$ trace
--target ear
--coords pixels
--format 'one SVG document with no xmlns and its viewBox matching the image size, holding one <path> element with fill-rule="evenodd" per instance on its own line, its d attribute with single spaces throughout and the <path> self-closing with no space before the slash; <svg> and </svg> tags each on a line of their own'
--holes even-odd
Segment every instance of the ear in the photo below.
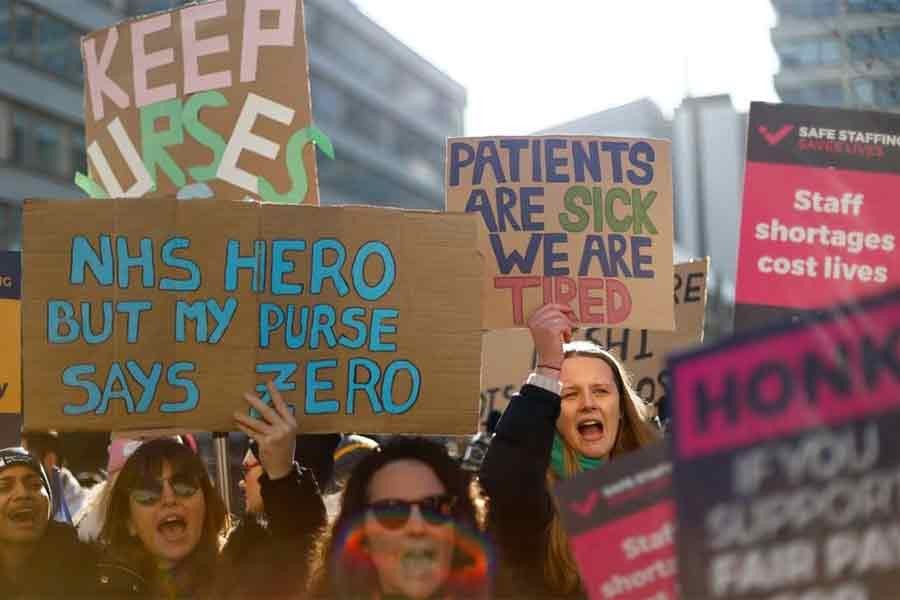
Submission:
<svg viewBox="0 0 900 600">
<path fill-rule="evenodd" d="M 132 519 L 130 515 L 127 520 L 127 528 L 128 532 L 131 537 L 135 537 L 137 536 L 137 532 Z"/>
</svg>

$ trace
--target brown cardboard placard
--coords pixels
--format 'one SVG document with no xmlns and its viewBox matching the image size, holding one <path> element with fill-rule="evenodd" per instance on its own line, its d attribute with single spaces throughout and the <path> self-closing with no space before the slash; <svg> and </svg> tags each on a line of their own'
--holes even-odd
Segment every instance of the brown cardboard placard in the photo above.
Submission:
<svg viewBox="0 0 900 600">
<path fill-rule="evenodd" d="M 19 252 L 0 251 L 0 414 L 17 414 L 21 412 L 21 303 L 20 299 L 21 281 Z"/>
<path fill-rule="evenodd" d="M 447 144 L 445 178 L 447 211 L 477 213 L 482 223 L 481 249 L 485 257 L 485 309 L 483 325 L 486 330 L 522 327 L 530 313 L 548 302 L 571 304 L 581 324 L 673 331 L 675 311 L 668 292 L 673 270 L 673 191 L 669 141 L 662 140 L 576 136 L 536 136 L 532 137 L 450 138 Z"/>
<path fill-rule="evenodd" d="M 293 407 L 304 432 L 364 431 L 392 433 L 466 434 L 476 431 L 481 347 L 481 259 L 476 250 L 477 222 L 472 216 L 361 207 L 322 208 L 204 200 L 144 199 L 92 200 L 71 204 L 44 199 L 25 203 L 24 364 L 26 426 L 33 429 L 82 430 L 123 430 L 169 428 L 222 431 L 233 429 L 232 412 L 248 408 L 241 395 L 272 379 Z"/>
<path fill-rule="evenodd" d="M 676 332 L 591 327 L 580 329 L 576 334 L 575 339 L 588 339 L 609 350 L 623 361 L 632 378 L 634 388 L 646 403 L 656 406 L 667 393 L 668 379 L 666 368 L 666 355 L 676 350 L 689 348 L 702 342 L 707 292 L 708 258 L 675 264 L 674 289 Z M 502 411 L 520 387 L 533 366 L 533 344 L 528 329 L 517 329 L 491 332 L 485 335 L 483 351 L 482 376 L 482 402 L 490 404 L 491 408 Z"/>
<path fill-rule="evenodd" d="M 301 0 L 216 0 L 141 17 L 90 34 L 81 41 L 85 69 L 85 129 L 90 181 L 81 174 L 75 181 L 93 197 L 141 197 L 152 193 L 171 197 L 181 190 L 188 194 L 205 182 L 214 196 L 226 199 L 249 197 L 277 203 L 318 204 L 314 145 L 333 157 L 331 142 L 312 125 L 309 77 Z"/>
</svg>

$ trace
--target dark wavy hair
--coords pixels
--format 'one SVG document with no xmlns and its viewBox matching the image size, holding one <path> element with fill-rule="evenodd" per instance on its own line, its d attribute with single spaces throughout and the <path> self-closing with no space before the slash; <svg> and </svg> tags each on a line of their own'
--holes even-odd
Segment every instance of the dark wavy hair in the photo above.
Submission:
<svg viewBox="0 0 900 600">
<path fill-rule="evenodd" d="M 130 493 L 146 480 L 161 478 L 164 464 L 168 464 L 174 473 L 184 474 L 196 479 L 199 483 L 206 507 L 202 535 L 196 548 L 175 570 L 175 586 L 180 593 L 191 592 L 209 588 L 215 578 L 222 538 L 229 523 L 225 505 L 213 487 L 202 459 L 190 448 L 171 438 L 161 438 L 144 443 L 128 459 L 115 481 L 100 538 L 105 556 L 140 572 L 152 586 L 157 573 L 155 562 L 138 538 L 129 534 L 128 525 L 130 514 Z"/>
<path fill-rule="evenodd" d="M 418 437 L 397 437 L 364 457 L 352 472 L 343 491 L 341 510 L 331 529 L 331 533 L 320 546 L 318 572 L 313 587 L 316 597 L 341 598 L 355 598 L 369 595 L 380 587 L 375 566 L 366 552 L 362 524 L 367 508 L 369 483 L 379 470 L 394 461 L 413 460 L 426 464 L 442 483 L 448 494 L 456 498 L 454 521 L 456 528 L 456 540 L 451 573 L 441 590 L 445 598 L 465 598 L 489 597 L 493 568 L 490 546 L 479 530 L 473 486 L 469 477 L 441 446 L 427 439 Z"/>
</svg>

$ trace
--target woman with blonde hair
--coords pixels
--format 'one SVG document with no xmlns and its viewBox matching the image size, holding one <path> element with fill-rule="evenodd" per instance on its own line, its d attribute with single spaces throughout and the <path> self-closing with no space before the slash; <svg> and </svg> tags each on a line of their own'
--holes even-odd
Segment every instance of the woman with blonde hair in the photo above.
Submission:
<svg viewBox="0 0 900 600">
<path fill-rule="evenodd" d="M 537 366 L 519 393 L 513 399 L 500 420 L 480 473 L 480 481 L 489 498 L 489 527 L 499 548 L 503 574 L 499 586 L 518 589 L 500 590 L 521 597 L 577 597 L 585 595 L 550 489 L 556 482 L 585 470 L 600 468 L 605 462 L 653 442 L 659 438 L 657 430 L 647 422 L 643 404 L 632 388 L 627 372 L 614 356 L 591 342 L 570 342 L 576 325 L 571 309 L 565 305 L 549 304 L 537 310 L 528 322 L 538 357 Z"/>
</svg>

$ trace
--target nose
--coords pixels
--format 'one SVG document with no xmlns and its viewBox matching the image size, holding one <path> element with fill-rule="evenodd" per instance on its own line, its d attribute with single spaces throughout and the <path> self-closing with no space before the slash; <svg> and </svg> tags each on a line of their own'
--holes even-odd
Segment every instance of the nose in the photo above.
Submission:
<svg viewBox="0 0 900 600">
<path fill-rule="evenodd" d="M 599 400 L 594 394 L 590 388 L 585 388 L 580 395 L 581 399 L 581 405 L 579 408 L 580 411 L 590 411 L 594 409 L 599 408 L 600 404 Z"/>
<path fill-rule="evenodd" d="M 426 533 L 425 522 L 420 509 L 418 505 L 414 505 L 411 510 L 410 517 L 406 526 L 406 533 L 414 535 L 423 535 Z"/>
<path fill-rule="evenodd" d="M 163 482 L 161 500 L 163 505 L 169 505 L 174 504 L 176 500 L 176 496 L 170 482 L 167 480 Z"/>
</svg>

